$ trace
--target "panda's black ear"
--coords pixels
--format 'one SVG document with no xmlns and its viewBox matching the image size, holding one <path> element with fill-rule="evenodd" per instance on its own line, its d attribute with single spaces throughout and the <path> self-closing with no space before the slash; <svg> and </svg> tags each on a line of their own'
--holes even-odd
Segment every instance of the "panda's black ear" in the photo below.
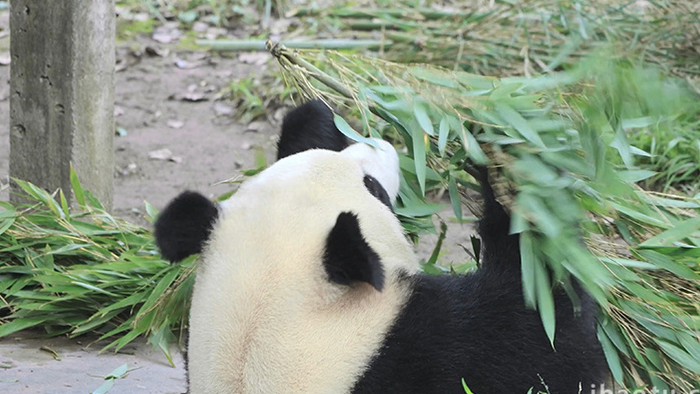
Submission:
<svg viewBox="0 0 700 394">
<path fill-rule="evenodd" d="M 287 114 L 283 120 L 282 129 L 278 145 L 278 159 L 314 148 L 340 151 L 348 146 L 347 139 L 335 126 L 333 111 L 322 101 L 317 99 L 308 102 L 296 108 Z"/>
<path fill-rule="evenodd" d="M 367 282 L 379 291 L 383 289 L 385 279 L 381 259 L 366 241 L 361 232 L 357 215 L 350 212 L 342 212 L 338 217 L 334 226 L 327 238 L 323 259 L 323 265 L 331 281 L 343 285 L 350 285 L 354 282 Z"/>
<path fill-rule="evenodd" d="M 207 198 L 196 192 L 187 191 L 182 193 L 169 203 L 165 209 L 161 211 L 155 224 L 155 235 L 156 243 L 160 249 L 162 256 L 171 261 L 179 261 L 193 254 L 201 252 L 204 244 L 208 239 L 214 222 L 218 215 L 217 207 Z"/>
</svg>

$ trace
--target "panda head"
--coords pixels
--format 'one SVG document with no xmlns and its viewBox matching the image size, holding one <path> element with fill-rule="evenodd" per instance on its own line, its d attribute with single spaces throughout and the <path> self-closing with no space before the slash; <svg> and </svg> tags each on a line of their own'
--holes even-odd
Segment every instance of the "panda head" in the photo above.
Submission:
<svg viewBox="0 0 700 394">
<path fill-rule="evenodd" d="M 266 170 L 245 182 L 233 196 L 217 206 L 198 193 L 185 191 L 164 209 L 156 223 L 156 239 L 163 255 L 173 262 L 204 250 L 203 262 L 204 270 L 209 261 L 229 261 L 232 265 L 245 264 L 247 270 L 257 263 L 262 268 L 297 278 L 298 284 L 311 279 L 325 278 L 330 285 L 353 287 L 365 282 L 381 292 L 388 273 L 403 271 L 413 272 L 412 252 L 391 209 L 399 189 L 397 153 L 389 143 L 374 138 L 374 147 L 363 143 L 352 144 L 339 152 L 323 149 L 312 149 L 284 157 Z"/>
<path fill-rule="evenodd" d="M 213 228 L 204 257 L 204 265 L 208 260 L 219 261 L 239 259 L 245 264 L 259 264 L 259 268 L 285 277 L 286 285 L 317 292 L 316 284 L 333 289 L 347 290 L 365 283 L 380 291 L 390 273 L 409 269 L 404 266 L 412 252 L 393 213 L 391 206 L 398 192 L 398 159 L 392 145 L 376 139 L 377 148 L 362 144 L 352 145 L 339 152 L 320 149 L 308 150 L 284 158 L 242 185 L 234 196 L 220 205 L 219 218 Z"/>
</svg>

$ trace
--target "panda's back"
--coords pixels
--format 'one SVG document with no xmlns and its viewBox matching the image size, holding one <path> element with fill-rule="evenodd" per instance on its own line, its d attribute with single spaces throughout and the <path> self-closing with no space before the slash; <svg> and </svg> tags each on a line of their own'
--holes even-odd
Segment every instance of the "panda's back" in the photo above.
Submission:
<svg viewBox="0 0 700 394">
<path fill-rule="evenodd" d="M 536 393 L 542 376 L 551 394 L 579 392 L 577 380 L 586 388 L 603 381 L 605 367 L 595 335 L 596 306 L 585 293 L 581 292 L 583 312 L 575 317 L 567 294 L 555 293 L 557 308 L 557 352 L 553 352 L 536 311 L 524 307 L 519 275 L 497 275 L 486 270 L 479 270 L 469 275 L 417 275 L 404 279 L 412 282 L 413 291 L 404 308 L 385 340 L 384 344 L 354 388 L 353 393 L 464 393 L 462 378 L 473 392 L 480 394 L 499 393 L 526 393 L 533 386 Z"/>
</svg>

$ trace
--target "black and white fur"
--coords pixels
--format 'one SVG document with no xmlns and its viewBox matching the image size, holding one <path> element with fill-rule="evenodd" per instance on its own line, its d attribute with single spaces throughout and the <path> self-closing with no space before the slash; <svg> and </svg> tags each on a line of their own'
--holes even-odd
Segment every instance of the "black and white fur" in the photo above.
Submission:
<svg viewBox="0 0 700 394">
<path fill-rule="evenodd" d="M 190 389 L 194 393 L 232 392 L 255 393 L 463 393 L 462 378 L 475 394 L 525 393 L 532 387 L 552 393 L 578 393 L 604 381 L 606 369 L 595 327 L 596 306 L 587 294 L 576 287 L 582 305 L 576 314 L 568 296 L 555 289 L 556 327 L 555 351 L 550 345 L 537 312 L 525 307 L 522 294 L 518 236 L 508 234 L 510 218 L 494 197 L 483 170 L 484 216 L 479 225 L 483 249 L 481 268 L 467 275 L 430 276 L 420 273 L 418 263 L 390 207 L 398 191 L 398 160 L 390 144 L 377 140 L 379 150 L 360 144 L 349 146 L 332 123 L 332 112 L 317 100 L 298 107 L 285 120 L 279 146 L 280 161 L 248 181 L 219 210 L 199 194 L 186 191 L 163 210 L 156 224 L 156 239 L 165 257 L 174 260 L 202 250 L 190 315 L 189 360 Z"/>
</svg>

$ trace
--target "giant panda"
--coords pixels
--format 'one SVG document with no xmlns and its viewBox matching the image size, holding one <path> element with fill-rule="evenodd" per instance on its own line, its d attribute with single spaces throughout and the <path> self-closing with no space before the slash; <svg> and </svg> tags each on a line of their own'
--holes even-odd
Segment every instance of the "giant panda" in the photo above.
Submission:
<svg viewBox="0 0 700 394">
<path fill-rule="evenodd" d="M 277 162 L 244 183 L 231 198 L 217 205 L 196 192 L 185 192 L 173 200 L 161 213 L 155 225 L 155 237 L 164 257 L 174 261 L 201 252 L 190 312 L 188 354 L 189 386 L 191 393 L 464 393 L 463 380 L 475 394 L 502 394 L 538 392 L 573 394 L 588 391 L 605 381 L 606 363 L 596 336 L 596 307 L 592 299 L 577 286 L 579 307 L 576 313 L 567 295 L 557 290 L 554 294 L 556 306 L 556 335 L 553 350 L 537 313 L 525 306 L 522 293 L 518 236 L 509 234 L 509 216 L 496 201 L 484 170 L 482 180 L 484 214 L 479 226 L 483 251 L 480 268 L 466 275 L 427 275 L 420 272 L 418 261 L 391 207 L 399 189 L 399 169 L 396 151 L 385 141 L 374 140 L 375 148 L 365 144 L 349 145 L 331 123 L 332 113 L 321 101 L 312 101 L 293 110 L 284 120 Z"/>
</svg>

